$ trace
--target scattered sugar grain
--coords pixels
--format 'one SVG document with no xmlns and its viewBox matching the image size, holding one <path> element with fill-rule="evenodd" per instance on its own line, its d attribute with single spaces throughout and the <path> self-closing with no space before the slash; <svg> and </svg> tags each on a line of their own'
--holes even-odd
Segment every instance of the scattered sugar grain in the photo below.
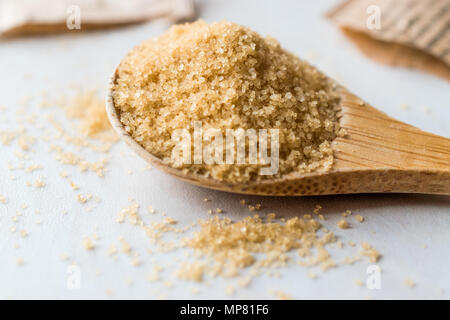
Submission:
<svg viewBox="0 0 450 320">
<path fill-rule="evenodd" d="M 227 286 L 226 286 L 224 291 L 225 295 L 230 296 L 234 295 L 235 293 L 235 288 L 233 286 L 229 285 Z"/>
<path fill-rule="evenodd" d="M 363 282 L 359 279 L 354 279 L 354 283 L 358 286 L 362 287 L 363 286 Z"/>
<path fill-rule="evenodd" d="M 349 210 L 346 210 L 342 215 L 343 217 L 347 217 L 351 215 L 353 213 Z"/>
<path fill-rule="evenodd" d="M 285 292 L 280 290 L 272 290 L 271 292 L 273 296 L 280 300 L 291 300 L 293 299 L 292 296 Z"/>
<path fill-rule="evenodd" d="M 317 278 L 317 274 L 313 272 L 309 272 L 308 274 L 308 278 L 312 279 L 316 279 Z"/>
<path fill-rule="evenodd" d="M 88 237 L 87 237 L 83 239 L 83 246 L 86 250 L 90 250 L 89 251 L 94 249 L 95 247 L 95 245 L 93 241 Z"/>
<path fill-rule="evenodd" d="M 341 229 L 348 229 L 350 226 L 348 222 L 343 219 L 341 220 L 337 223 L 337 226 Z"/>
<path fill-rule="evenodd" d="M 413 281 L 409 279 L 405 279 L 404 281 L 404 285 L 409 288 L 414 288 L 416 285 L 417 284 Z"/>
<path fill-rule="evenodd" d="M 39 177 L 35 180 L 34 185 L 37 188 L 42 188 L 46 186 L 46 184 L 43 180 L 43 177 L 41 176 Z"/>
</svg>

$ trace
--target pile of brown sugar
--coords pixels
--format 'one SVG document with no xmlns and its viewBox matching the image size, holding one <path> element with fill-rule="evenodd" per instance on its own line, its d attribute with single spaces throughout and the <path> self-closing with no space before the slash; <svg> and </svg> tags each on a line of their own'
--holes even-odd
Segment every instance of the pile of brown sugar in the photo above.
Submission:
<svg viewBox="0 0 450 320">
<path fill-rule="evenodd" d="M 211 219 L 199 221 L 201 229 L 189 239 L 185 239 L 184 245 L 197 250 L 201 253 L 213 258 L 212 268 L 219 274 L 230 276 L 237 275 L 241 269 L 252 265 L 256 271 L 264 267 L 271 268 L 285 266 L 291 258 L 287 254 L 296 248 L 300 256 L 307 257 L 309 265 L 319 264 L 325 270 L 336 265 L 330 258 L 329 254 L 320 255 L 326 245 L 335 241 L 334 234 L 330 232 L 326 233 L 320 238 L 317 233 L 321 228 L 321 224 L 313 219 L 303 219 L 296 217 L 281 221 L 276 218 L 274 212 L 263 218 L 258 215 L 249 216 L 239 221 L 233 221 L 228 218 L 215 217 Z M 255 259 L 257 254 L 265 254 L 264 258 Z M 314 249 L 319 249 L 316 258 L 313 254 Z"/>
<path fill-rule="evenodd" d="M 275 176 L 259 176 L 259 169 L 268 163 L 259 162 L 255 164 L 179 164 L 170 157 L 175 144 L 171 134 L 178 129 L 187 129 L 192 135 L 195 121 L 201 121 L 203 128 L 219 128 L 225 136 L 226 129 L 279 129 L 279 170 L 275 178 L 292 172 L 306 172 L 330 169 L 333 163 L 333 154 L 331 143 L 340 132 L 338 115 L 339 101 L 335 83 L 315 68 L 282 48 L 277 41 L 269 37 L 264 38 L 248 28 L 226 21 L 210 24 L 200 21 L 194 23 L 174 26 L 161 36 L 146 41 L 131 51 L 118 67 L 116 80 L 112 92 L 114 103 L 120 114 L 120 119 L 129 134 L 148 151 L 173 166 L 222 181 L 233 183 L 247 182 Z M 270 142 L 267 146 L 270 155 L 271 149 Z"/>
<path fill-rule="evenodd" d="M 79 130 L 86 136 L 93 137 L 98 135 L 112 128 L 111 127 L 107 115 L 103 99 L 99 99 L 96 94 L 95 90 L 83 92 L 79 90 L 73 98 L 69 100 L 65 108 L 67 116 L 70 118 L 75 118 L 80 120 Z"/>
</svg>

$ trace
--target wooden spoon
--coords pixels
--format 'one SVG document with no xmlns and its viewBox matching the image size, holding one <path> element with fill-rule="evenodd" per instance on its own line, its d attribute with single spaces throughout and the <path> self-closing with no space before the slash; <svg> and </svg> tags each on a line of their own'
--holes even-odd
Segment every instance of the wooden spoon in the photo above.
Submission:
<svg viewBox="0 0 450 320">
<path fill-rule="evenodd" d="M 314 172 L 305 174 L 291 173 L 282 177 L 245 184 L 230 184 L 195 174 L 187 173 L 169 166 L 160 159 L 147 151 L 126 132 L 112 98 L 112 90 L 116 77 L 116 72 L 110 80 L 106 101 L 106 110 L 112 126 L 122 139 L 141 157 L 155 167 L 180 179 L 202 187 L 243 194 L 289 196 L 361 193 L 415 193 L 450 194 L 450 139 L 431 134 L 391 118 L 384 113 L 369 105 L 342 87 L 339 90 L 341 97 L 341 126 L 349 133 L 344 137 L 336 138 L 333 143 L 335 161 L 331 170 L 326 172 Z"/>
</svg>

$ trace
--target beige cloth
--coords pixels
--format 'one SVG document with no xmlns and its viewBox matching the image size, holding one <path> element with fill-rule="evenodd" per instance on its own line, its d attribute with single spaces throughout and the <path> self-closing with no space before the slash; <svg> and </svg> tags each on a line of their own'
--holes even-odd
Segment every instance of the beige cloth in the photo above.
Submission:
<svg viewBox="0 0 450 320">
<path fill-rule="evenodd" d="M 450 80 L 450 0 L 346 0 L 328 13 L 328 17 L 342 28 L 346 35 L 351 38 L 364 54 L 377 61 L 390 65 L 416 68 Z M 379 8 L 380 16 L 380 28 L 369 28 L 368 24 L 372 26 L 373 20 L 368 21 L 377 9 L 369 6 L 375 6 Z"/>
<path fill-rule="evenodd" d="M 38 0 L 0 0 L 0 36 L 14 36 L 18 35 L 68 31 L 73 32 L 79 29 L 73 28 L 74 16 L 79 13 L 80 30 L 96 29 L 143 22 L 159 18 L 163 18 L 173 22 L 192 19 L 194 15 L 194 9 L 193 0 Z M 68 23 L 72 26 L 70 30 Z"/>
</svg>

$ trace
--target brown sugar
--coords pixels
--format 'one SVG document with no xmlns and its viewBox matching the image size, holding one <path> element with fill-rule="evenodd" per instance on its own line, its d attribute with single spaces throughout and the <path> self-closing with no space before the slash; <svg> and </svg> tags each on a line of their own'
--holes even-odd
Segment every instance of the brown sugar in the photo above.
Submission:
<svg viewBox="0 0 450 320">
<path fill-rule="evenodd" d="M 189 238 L 184 239 L 184 245 L 197 250 L 201 253 L 212 258 L 220 269 L 228 269 L 218 273 L 228 273 L 233 276 L 238 270 L 252 265 L 257 268 L 264 267 L 278 267 L 286 265 L 289 258 L 286 254 L 293 249 L 306 250 L 315 246 L 319 251 L 312 264 L 327 264 L 331 261 L 323 246 L 334 241 L 333 237 L 326 237 L 318 238 L 316 233 L 321 227 L 317 220 L 306 220 L 296 217 L 290 218 L 283 223 L 263 220 L 257 215 L 233 222 L 230 218 L 221 218 L 217 216 L 211 219 L 199 221 L 201 229 Z M 256 259 L 256 255 L 263 253 L 267 256 L 262 259 Z"/>
<path fill-rule="evenodd" d="M 342 229 L 346 229 L 350 227 L 349 223 L 343 219 L 342 218 L 339 222 L 338 220 L 337 226 Z"/>
<path fill-rule="evenodd" d="M 89 91 L 80 91 L 75 96 L 70 99 L 64 109 L 65 109 L 66 113 L 69 118 L 75 118 L 80 120 L 80 131 L 86 135 L 92 137 L 111 128 L 106 112 L 104 101 L 98 97 L 94 89 Z"/>
<path fill-rule="evenodd" d="M 405 287 L 406 285 L 409 288 L 414 288 L 416 286 L 415 282 L 409 279 L 408 279 L 404 280 Z"/>
<path fill-rule="evenodd" d="M 374 263 L 378 261 L 381 255 L 378 251 L 369 244 L 367 242 L 363 242 L 362 241 L 361 246 L 362 249 L 360 253 L 363 255 L 368 257 L 370 262 Z"/>
<path fill-rule="evenodd" d="M 95 247 L 95 245 L 93 241 L 88 237 L 87 237 L 83 239 L 83 247 L 87 250 L 93 250 Z"/>
<path fill-rule="evenodd" d="M 210 24 L 203 21 L 174 26 L 161 36 L 146 41 L 131 51 L 118 67 L 116 80 L 112 90 L 113 101 L 120 114 L 120 119 L 131 136 L 148 151 L 172 166 L 219 180 L 233 183 L 246 182 L 274 176 L 259 175 L 259 169 L 268 164 L 261 160 L 256 163 L 231 164 L 227 163 L 201 164 L 180 163 L 171 157 L 176 143 L 171 136 L 176 129 L 186 129 L 192 135 L 194 131 L 194 122 L 201 121 L 203 129 L 210 128 L 219 129 L 224 136 L 227 129 L 235 130 L 240 129 L 279 129 L 279 169 L 275 176 L 280 176 L 294 171 L 301 172 L 330 169 L 333 163 L 331 143 L 339 133 L 340 126 L 338 117 L 339 101 L 334 82 L 312 66 L 282 48 L 275 39 L 268 37 L 264 38 L 248 28 L 226 21 Z M 266 147 L 271 153 L 271 143 Z"/>
</svg>

